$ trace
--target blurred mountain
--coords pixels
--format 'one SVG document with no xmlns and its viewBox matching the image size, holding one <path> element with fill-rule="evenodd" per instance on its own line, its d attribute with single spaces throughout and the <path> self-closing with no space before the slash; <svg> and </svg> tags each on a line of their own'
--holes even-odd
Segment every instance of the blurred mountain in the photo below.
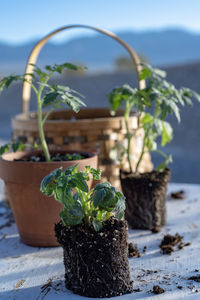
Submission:
<svg viewBox="0 0 200 300">
<path fill-rule="evenodd" d="M 155 30 L 139 32 L 130 31 L 128 32 L 122 31 L 117 33 L 121 38 L 129 44 L 139 53 L 143 54 L 152 64 L 162 66 L 186 63 L 188 62 L 200 60 L 200 34 L 197 34 L 180 29 L 166 29 L 158 31 Z M 128 55 L 124 49 L 113 40 L 105 36 L 97 34 L 98 35 L 80 37 L 68 41 L 61 44 L 57 44 L 50 42 L 45 46 L 39 57 L 38 63 L 41 65 L 57 62 L 58 63 L 68 61 L 76 63 L 82 63 L 87 66 L 89 70 L 113 70 L 114 66 L 114 62 L 119 57 Z M 26 44 L 13 46 L 0 42 L 0 73 L 15 72 L 23 71 L 25 67 L 25 64 L 31 50 L 36 42 L 35 40 Z"/>
</svg>

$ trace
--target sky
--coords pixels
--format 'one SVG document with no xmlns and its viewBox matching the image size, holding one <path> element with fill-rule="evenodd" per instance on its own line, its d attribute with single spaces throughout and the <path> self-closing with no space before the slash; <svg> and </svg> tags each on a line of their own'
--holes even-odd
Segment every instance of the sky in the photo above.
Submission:
<svg viewBox="0 0 200 300">
<path fill-rule="evenodd" d="M 165 1 L 161 0 L 86 0 L 34 0 L 30 1 L 24 0 L 2 0 L 0 8 L 0 41 L 15 44 L 27 42 L 33 39 L 37 40 L 41 37 L 54 30 L 65 25 L 74 24 L 83 24 L 92 25 L 109 30 L 115 31 L 128 30 L 136 30 L 138 31 L 150 29 L 160 29 L 168 27 L 180 27 L 192 31 L 200 33 L 200 0 L 169 0 Z M 89 32 L 85 30 L 79 30 L 75 29 L 58 35 L 53 41 L 60 42 L 74 37 L 77 35 L 88 34 Z"/>
</svg>

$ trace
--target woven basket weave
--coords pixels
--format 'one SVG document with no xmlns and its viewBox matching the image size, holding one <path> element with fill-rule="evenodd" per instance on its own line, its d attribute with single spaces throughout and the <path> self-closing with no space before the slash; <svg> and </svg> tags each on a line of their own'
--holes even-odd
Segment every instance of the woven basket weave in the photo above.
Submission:
<svg viewBox="0 0 200 300">
<path fill-rule="evenodd" d="M 108 180 L 114 185 L 119 188 L 119 168 L 114 162 L 110 160 L 109 155 L 110 150 L 118 142 L 124 142 L 126 135 L 125 124 L 123 116 L 123 111 L 119 111 L 116 116 L 112 117 L 108 109 L 102 108 L 96 108 L 94 109 L 83 109 L 77 114 L 70 110 L 56 111 L 51 113 L 46 122 L 44 128 L 48 143 L 51 149 L 82 150 L 97 150 L 99 153 L 99 166 L 102 170 L 103 180 Z M 29 112 L 29 107 L 31 92 L 31 86 L 24 81 L 22 96 L 22 114 L 15 116 L 12 120 L 13 136 L 13 140 L 27 142 L 32 144 L 39 139 L 37 120 L 37 112 Z M 31 53 L 27 62 L 26 73 L 31 74 L 33 71 L 33 66 L 30 64 L 35 64 L 40 51 L 46 42 L 53 36 L 59 32 L 67 29 L 76 28 L 82 28 L 91 29 L 104 34 L 112 38 L 122 45 L 129 53 L 136 67 L 138 78 L 141 69 L 140 60 L 134 51 L 123 41 L 113 33 L 92 26 L 80 25 L 69 25 L 61 28 L 51 33 L 42 39 L 36 44 Z M 130 130 L 134 130 L 136 134 L 132 141 L 131 148 L 133 167 L 141 152 L 143 137 L 143 130 L 138 128 L 138 120 L 137 116 L 133 114 L 130 118 Z M 152 170 L 152 164 L 148 152 L 143 159 L 140 170 L 142 172 Z M 145 81 L 139 81 L 139 88 L 145 87 Z M 128 167 L 124 161 L 124 169 Z M 33 78 L 27 75 L 29 81 Z"/>
</svg>

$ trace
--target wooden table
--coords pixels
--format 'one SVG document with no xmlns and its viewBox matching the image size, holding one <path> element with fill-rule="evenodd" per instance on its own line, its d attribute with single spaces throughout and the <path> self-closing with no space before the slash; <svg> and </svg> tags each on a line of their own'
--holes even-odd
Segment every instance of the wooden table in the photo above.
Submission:
<svg viewBox="0 0 200 300">
<path fill-rule="evenodd" d="M 200 299 L 200 283 L 194 281 L 188 280 L 188 277 L 200 274 L 200 185 L 182 184 L 170 184 L 168 192 L 181 190 L 185 191 L 185 200 L 174 200 L 168 197 L 167 206 L 168 215 L 167 226 L 159 233 L 153 235 L 150 231 L 132 230 L 129 231 L 129 241 L 137 244 L 142 256 L 138 258 L 130 258 L 131 276 L 134 282 L 134 289 L 141 289 L 140 293 L 135 291 L 131 294 L 122 296 L 114 299 L 176 299 Z M 2 201 L 0 204 L 0 300 L 14 299 L 19 300 L 59 300 L 64 299 L 75 300 L 88 298 L 75 295 L 66 289 L 64 283 L 64 271 L 62 253 L 62 248 L 36 248 L 25 245 L 21 242 L 10 210 L 6 208 Z M 191 242 L 190 246 L 185 247 L 181 250 L 177 250 L 170 255 L 165 255 L 161 254 L 159 246 L 164 234 L 168 233 L 173 234 L 178 233 L 184 236 L 184 242 Z M 166 290 L 164 293 L 159 295 L 153 295 L 152 290 L 154 285 L 159 285 Z M 2 184 L 0 182 L 1 200 L 3 199 Z M 143 253 L 144 246 L 147 246 L 146 253 Z"/>
</svg>

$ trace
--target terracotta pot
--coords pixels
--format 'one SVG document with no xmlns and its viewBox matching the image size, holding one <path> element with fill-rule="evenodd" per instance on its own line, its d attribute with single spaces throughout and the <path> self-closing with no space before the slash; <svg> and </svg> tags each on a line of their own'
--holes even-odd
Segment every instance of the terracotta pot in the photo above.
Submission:
<svg viewBox="0 0 200 300">
<path fill-rule="evenodd" d="M 38 162 L 18 161 L 13 161 L 16 159 L 22 159 L 27 156 L 36 155 L 41 152 L 37 151 L 31 151 L 27 152 L 20 152 L 4 154 L 0 160 L 0 177 L 4 180 L 8 196 L 14 216 L 21 239 L 24 243 L 33 246 L 39 246 L 43 247 L 54 246 L 59 246 L 54 235 L 54 224 L 59 221 L 59 213 L 62 207 L 63 206 L 52 197 L 47 197 L 40 192 L 40 184 L 43 178 L 53 170 L 62 166 L 64 169 L 75 164 L 79 164 L 78 169 L 80 171 L 84 169 L 86 165 L 90 165 L 92 167 L 97 168 L 97 154 L 87 153 L 89 157 L 81 160 L 71 161 Z M 92 183 L 92 178 L 89 183 L 90 187 Z M 68 153 L 72 153 L 72 151 L 66 151 Z M 55 151 L 50 153 L 52 154 L 57 152 Z M 76 153 L 81 153 L 80 151 L 76 151 Z M 62 151 L 58 153 L 66 153 Z"/>
<path fill-rule="evenodd" d="M 138 174 L 131 174 L 121 171 L 120 173 L 120 177 L 123 194 L 125 195 L 126 199 L 126 204 L 125 217 L 127 220 L 130 227 L 134 229 L 148 229 L 156 232 L 160 230 L 160 228 L 166 224 L 166 199 L 167 187 L 170 177 L 170 170 L 166 168 L 163 172 L 153 171 L 148 173 Z"/>
</svg>

